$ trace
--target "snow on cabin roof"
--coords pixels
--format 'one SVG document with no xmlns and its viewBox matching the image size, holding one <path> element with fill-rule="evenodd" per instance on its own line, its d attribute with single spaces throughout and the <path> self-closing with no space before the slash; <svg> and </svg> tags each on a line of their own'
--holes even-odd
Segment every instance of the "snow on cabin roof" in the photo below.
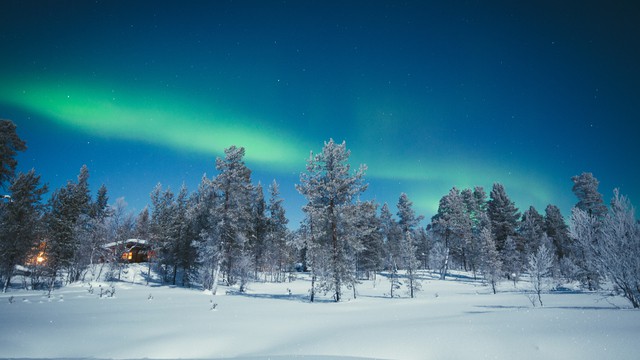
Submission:
<svg viewBox="0 0 640 360">
<path fill-rule="evenodd" d="M 127 246 L 130 246 L 138 244 L 141 245 L 147 245 L 148 241 L 147 240 L 139 239 L 129 239 L 122 242 L 113 242 L 105 244 L 101 247 L 106 248 L 111 248 L 123 244 Z"/>
</svg>

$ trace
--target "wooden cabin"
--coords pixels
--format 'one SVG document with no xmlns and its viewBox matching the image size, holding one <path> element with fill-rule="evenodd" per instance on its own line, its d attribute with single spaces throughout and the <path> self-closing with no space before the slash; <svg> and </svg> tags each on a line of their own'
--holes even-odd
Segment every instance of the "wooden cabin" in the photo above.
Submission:
<svg viewBox="0 0 640 360">
<path fill-rule="evenodd" d="M 102 247 L 110 251 L 114 258 L 118 258 L 122 261 L 132 263 L 136 263 L 147 262 L 153 255 L 147 240 L 137 239 L 129 239 L 123 242 L 114 242 L 106 244 Z"/>
</svg>

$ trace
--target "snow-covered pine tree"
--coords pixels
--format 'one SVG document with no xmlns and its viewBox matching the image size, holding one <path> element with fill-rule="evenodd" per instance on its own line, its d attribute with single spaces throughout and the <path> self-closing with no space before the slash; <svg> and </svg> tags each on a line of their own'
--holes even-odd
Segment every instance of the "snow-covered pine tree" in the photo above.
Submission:
<svg viewBox="0 0 640 360">
<path fill-rule="evenodd" d="M 196 198 L 193 205 L 195 230 L 193 234 L 198 234 L 197 250 L 200 278 L 205 289 L 212 291 L 213 295 L 217 293 L 218 276 L 221 270 L 222 254 L 220 227 L 221 216 L 217 211 L 220 205 L 221 198 L 215 188 L 215 183 L 204 174 L 195 194 Z"/>
<path fill-rule="evenodd" d="M 385 252 L 385 267 L 389 270 L 390 290 L 390 296 L 394 298 L 394 291 L 400 288 L 400 282 L 398 278 L 398 268 L 401 264 L 400 263 L 402 255 L 401 243 L 402 235 L 399 225 L 395 220 L 389 208 L 387 203 L 384 203 L 381 209 L 380 218 L 380 226 Z"/>
<path fill-rule="evenodd" d="M 355 253 L 360 246 L 360 239 L 348 230 L 354 220 L 349 214 L 358 195 L 367 188 L 363 182 L 366 166 L 362 166 L 352 175 L 348 161 L 350 154 L 345 143 L 337 144 L 331 138 L 324 146 L 321 153 L 310 157 L 307 166 L 307 172 L 300 174 L 300 184 L 295 187 L 307 199 L 308 205 L 304 208 L 307 213 L 311 208 L 320 213 L 323 221 L 318 224 L 325 229 L 323 239 L 312 238 L 318 242 L 318 248 L 322 250 L 318 255 L 325 254 L 330 257 L 326 263 L 330 265 L 322 271 L 321 282 L 325 291 L 334 293 L 334 300 L 339 302 L 342 297 L 342 287 L 351 285 L 355 280 Z M 321 269 L 313 268 L 316 273 Z"/>
<path fill-rule="evenodd" d="M 7 203 L 0 203 L 0 280 L 3 286 L 3 292 L 7 292 L 16 265 L 26 264 L 29 256 L 39 244 L 39 236 L 42 230 L 40 221 L 43 213 L 43 206 L 40 199 L 47 191 L 47 185 L 40 185 L 40 176 L 35 174 L 34 169 L 26 173 L 21 173 L 13 179 L 8 189 L 11 194 L 11 201 Z M 36 262 L 29 265 L 38 265 Z"/>
<path fill-rule="evenodd" d="M 280 196 L 279 185 L 274 179 L 270 187 L 270 196 L 268 204 L 269 217 L 267 219 L 266 247 L 265 248 L 268 265 L 273 280 L 278 281 L 284 281 L 288 263 L 290 262 L 291 256 L 291 250 L 288 241 L 290 235 L 287 227 L 288 221 L 283 204 L 283 200 Z"/>
<path fill-rule="evenodd" d="M 99 189 L 95 201 L 90 204 L 89 221 L 85 230 L 86 241 L 83 243 L 89 248 L 83 252 L 90 254 L 83 260 L 88 259 L 90 270 L 94 279 L 99 277 L 104 264 L 104 260 L 105 252 L 103 247 L 108 241 L 108 231 L 107 224 L 109 219 L 112 214 L 112 209 L 108 204 L 109 199 L 106 185 L 103 184 Z M 94 266 L 101 263 L 97 274 Z"/>
<path fill-rule="evenodd" d="M 66 281 L 73 281 L 77 280 L 82 269 L 76 261 L 80 246 L 78 234 L 79 222 L 84 220 L 88 215 L 90 200 L 88 184 L 89 173 L 87 167 L 82 166 L 76 183 L 69 181 L 66 186 L 56 190 L 52 195 L 47 206 L 49 210 L 45 216 L 48 238 L 46 250 L 49 291 L 53 290 L 56 280 L 62 270 L 66 270 L 67 277 Z"/>
<path fill-rule="evenodd" d="M 251 266 L 253 269 L 253 277 L 257 279 L 260 272 L 264 272 L 266 268 L 267 239 L 269 222 L 266 212 L 267 206 L 264 196 L 262 184 L 258 182 L 254 189 L 254 193 L 252 199 L 252 218 L 251 222 L 252 228 L 249 235 L 246 250 L 251 258 Z"/>
<path fill-rule="evenodd" d="M 189 196 L 186 185 L 183 184 L 176 200 L 176 210 L 174 220 L 175 227 L 177 231 L 176 235 L 174 253 L 175 260 L 174 277 L 173 281 L 175 285 L 178 271 L 182 271 L 181 276 L 181 285 L 189 287 L 197 278 L 198 273 L 197 250 L 195 245 L 200 232 L 196 229 L 196 214 L 195 203 L 197 200 L 197 195 Z"/>
<path fill-rule="evenodd" d="M 252 230 L 252 198 L 254 193 L 251 181 L 251 171 L 244 163 L 245 148 L 232 146 L 225 150 L 225 158 L 216 158 L 216 168 L 219 172 L 214 181 L 216 189 L 220 192 L 221 202 L 216 210 L 220 217 L 220 240 L 222 260 L 222 268 L 228 284 L 232 285 L 236 283 L 237 276 L 248 273 L 243 267 L 249 264 L 243 258 L 247 256 L 247 242 Z"/>
<path fill-rule="evenodd" d="M 414 297 L 414 293 L 420 289 L 420 284 L 418 280 L 417 273 L 420 263 L 417 257 L 417 247 L 414 240 L 414 234 L 419 223 L 423 218 L 423 216 L 416 216 L 413 206 L 413 202 L 408 197 L 406 193 L 401 193 L 397 206 L 398 210 L 397 214 L 399 219 L 398 224 L 402 235 L 400 240 L 401 262 L 401 266 L 407 273 L 407 285 L 411 299 Z"/>
<path fill-rule="evenodd" d="M 493 187 L 490 193 L 490 199 L 488 203 L 487 213 L 491 222 L 491 227 L 498 251 L 502 252 L 505 246 L 505 242 L 508 236 L 512 236 L 516 235 L 517 220 L 521 217 L 513 201 L 507 195 L 503 185 L 499 183 L 494 183 Z"/>
<path fill-rule="evenodd" d="M 174 228 L 175 202 L 174 195 L 170 188 L 163 190 L 161 184 L 157 184 L 151 194 L 152 211 L 150 225 L 150 244 L 151 250 L 154 255 L 151 261 L 156 264 L 161 274 L 163 281 L 167 281 L 169 273 L 169 268 L 174 265 L 170 250 L 172 240 L 176 232 Z"/>
<path fill-rule="evenodd" d="M 448 194 L 441 198 L 437 214 L 432 217 L 431 227 L 436 240 L 442 242 L 445 253 L 445 257 L 440 270 L 441 279 L 445 280 L 450 264 L 451 258 L 454 257 L 463 265 L 464 261 L 463 250 L 466 246 L 471 236 L 472 224 L 459 190 L 454 186 Z"/>
<path fill-rule="evenodd" d="M 407 287 L 408 292 L 411 298 L 414 298 L 416 292 L 421 290 L 421 284 L 417 273 L 420 263 L 416 255 L 417 247 L 414 242 L 414 237 L 411 231 L 407 231 L 402 239 L 401 246 L 403 267 L 406 271 Z"/>
<path fill-rule="evenodd" d="M 417 248 L 417 256 L 421 262 L 421 266 L 423 270 L 427 270 L 429 267 L 429 259 L 433 246 L 433 242 L 431 237 L 424 227 L 419 227 L 416 232 L 416 236 L 415 241 Z"/>
<path fill-rule="evenodd" d="M 375 278 L 376 271 L 382 271 L 384 264 L 384 246 L 380 220 L 377 214 L 377 204 L 372 201 L 368 202 L 358 202 L 356 212 L 357 216 L 355 226 L 356 236 L 360 236 L 363 249 L 357 256 L 357 271 L 360 277 L 364 277 L 367 279 Z"/>
</svg>

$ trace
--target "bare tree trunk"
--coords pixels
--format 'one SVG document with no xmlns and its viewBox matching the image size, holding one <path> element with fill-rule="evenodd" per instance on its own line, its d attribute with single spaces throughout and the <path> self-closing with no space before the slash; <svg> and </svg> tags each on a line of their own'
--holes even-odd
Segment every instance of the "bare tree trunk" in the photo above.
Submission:
<svg viewBox="0 0 640 360">
<path fill-rule="evenodd" d="M 220 260 L 218 259 L 216 263 L 216 266 L 213 274 L 213 278 L 212 293 L 214 295 L 216 295 L 217 292 L 219 275 L 221 267 Z"/>
<path fill-rule="evenodd" d="M 3 291 L 1 292 L 6 293 L 8 288 L 8 287 L 10 283 L 11 275 L 8 275 L 3 287 Z"/>
<path fill-rule="evenodd" d="M 441 273 L 441 280 L 445 280 L 448 269 L 449 258 L 450 254 L 450 248 L 448 247 L 447 246 L 446 251 L 445 259 L 444 264 Z"/>
</svg>

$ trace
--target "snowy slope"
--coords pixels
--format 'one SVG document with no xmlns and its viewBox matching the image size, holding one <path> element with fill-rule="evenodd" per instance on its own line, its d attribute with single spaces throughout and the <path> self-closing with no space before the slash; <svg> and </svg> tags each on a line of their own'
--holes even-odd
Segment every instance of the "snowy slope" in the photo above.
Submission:
<svg viewBox="0 0 640 360">
<path fill-rule="evenodd" d="M 0 357 L 41 358 L 82 357 L 105 358 L 268 358 L 314 356 L 309 358 L 344 357 L 395 359 L 574 359 L 634 358 L 640 352 L 640 312 L 626 309 L 626 303 L 620 298 L 604 298 L 602 294 L 570 292 L 544 294 L 545 308 L 534 308 L 522 291 L 505 282 L 496 296 L 488 288 L 468 279 L 439 281 L 425 275 L 423 290 L 415 299 L 385 297 L 389 283 L 380 275 L 376 281 L 365 281 L 358 288 L 359 297 L 335 304 L 326 299 L 312 304 L 307 302 L 308 281 L 304 278 L 284 284 L 254 283 L 246 295 L 231 294 L 214 296 L 203 291 L 123 282 L 115 283 L 115 297 L 98 297 L 98 283 L 93 284 L 94 294 L 89 293 L 87 284 L 70 286 L 57 290 L 50 299 L 40 292 L 13 291 L 0 296 Z"/>
</svg>

